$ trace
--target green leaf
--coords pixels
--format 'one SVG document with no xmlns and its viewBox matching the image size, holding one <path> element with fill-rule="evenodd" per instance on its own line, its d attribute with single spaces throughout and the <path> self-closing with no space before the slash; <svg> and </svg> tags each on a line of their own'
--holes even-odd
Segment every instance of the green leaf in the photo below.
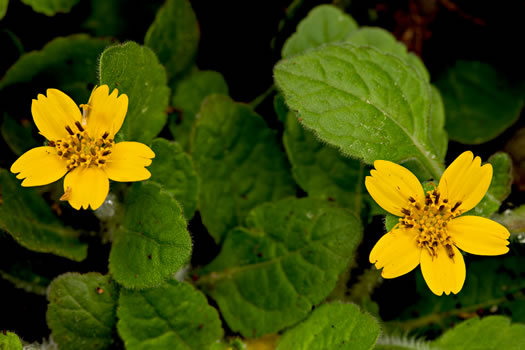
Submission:
<svg viewBox="0 0 525 350">
<path fill-rule="evenodd" d="M 160 61 L 166 68 L 168 76 L 170 80 L 178 74 L 182 72 L 190 66 L 195 56 L 197 51 L 200 34 L 198 23 L 190 3 L 188 0 L 167 0 L 161 9 L 157 12 L 157 16 L 147 32 L 144 41 L 145 45 L 151 48 L 157 55 Z"/>
<path fill-rule="evenodd" d="M 284 58 L 301 53 L 309 49 L 315 48 L 324 44 L 333 42 L 342 41 L 353 31 L 357 29 L 357 24 L 353 18 L 346 14 L 336 7 L 331 5 L 320 5 L 311 10 L 309 14 L 299 24 L 296 31 L 285 43 L 282 50 L 282 57 Z"/>
<path fill-rule="evenodd" d="M 127 94 L 129 98 L 128 112 L 119 134 L 126 140 L 131 140 L 149 144 L 165 125 L 167 117 L 166 112 L 169 102 L 170 89 L 167 85 L 167 81 L 165 69 L 159 62 L 152 50 L 147 47 L 143 47 L 133 42 L 111 47 L 105 50 L 100 57 L 100 84 L 109 84 L 110 90 L 117 88 L 119 92 Z"/>
<path fill-rule="evenodd" d="M 98 37 L 123 37 L 127 26 L 133 26 L 135 20 L 127 14 L 129 13 L 123 14 L 126 8 L 126 0 L 91 0 L 91 11 L 82 26 L 94 35 Z M 142 7 L 138 9 L 136 8 L 139 3 L 135 3 L 132 12 L 144 15 Z"/>
<path fill-rule="evenodd" d="M 379 335 L 380 331 L 379 325 L 375 319 L 366 313 L 362 313 L 356 305 L 339 303 L 332 303 L 323 305 L 313 311 L 307 320 L 287 331 L 280 339 L 276 350 L 285 350 L 292 349 L 297 350 L 320 349 L 363 350 L 367 350 L 372 349 Z"/>
<path fill-rule="evenodd" d="M 513 180 L 512 171 L 512 160 L 508 154 L 503 152 L 498 152 L 491 156 L 488 161 L 493 167 L 493 178 L 490 186 L 486 194 L 480 203 L 475 207 L 471 213 L 472 214 L 480 216 L 488 217 L 497 211 L 502 203 L 510 193 Z"/>
<path fill-rule="evenodd" d="M 48 16 L 53 16 L 58 13 L 67 13 L 71 11 L 71 9 L 81 0 L 22 0 L 23 3 L 27 5 L 32 7 L 35 12 L 42 13 Z"/>
<path fill-rule="evenodd" d="M 5 16 L 7 11 L 8 5 L 8 0 L 0 0 L 0 20 Z"/>
<path fill-rule="evenodd" d="M 60 89 L 67 93 L 79 103 L 83 102 L 87 103 L 90 92 L 89 85 L 97 83 L 96 68 L 100 54 L 111 41 L 104 39 L 92 38 L 84 34 L 79 34 L 66 37 L 59 37 L 46 44 L 40 51 L 34 51 L 24 54 L 6 73 L 0 81 L 0 91 L 13 84 L 30 82 L 34 84 L 42 80 L 41 84 L 43 89 L 52 86 Z"/>
<path fill-rule="evenodd" d="M 436 82 L 443 96 L 447 116 L 446 127 L 451 139 L 466 144 L 481 144 L 498 136 L 518 119 L 525 100 L 522 93 L 517 89 L 513 88 L 507 79 L 490 65 L 484 63 L 472 61 L 458 61 L 455 66 L 447 70 Z"/>
<path fill-rule="evenodd" d="M 247 228 L 238 228 L 230 231 L 217 258 L 201 272 L 201 276 L 198 281 L 217 302 L 224 318 L 232 330 L 248 337 L 255 337 L 268 333 L 272 333 L 294 324 L 306 317 L 313 307 L 325 299 L 334 288 L 339 276 L 354 257 L 355 250 L 362 237 L 362 228 L 358 218 L 347 211 L 336 207 L 328 201 L 306 198 L 299 199 L 291 198 L 272 203 L 266 203 L 253 210 L 249 216 Z"/>
<path fill-rule="evenodd" d="M 274 109 L 280 122 L 284 123 L 286 122 L 289 111 L 288 107 L 286 105 L 284 97 L 281 93 L 277 93 L 275 96 L 273 101 Z"/>
<path fill-rule="evenodd" d="M 168 277 L 173 274 L 187 262 L 191 254 L 192 244 L 180 206 L 170 193 L 154 183 L 137 183 L 131 188 L 125 203 L 125 216 L 122 223 L 115 236 L 109 259 L 109 268 L 115 280 L 128 288 L 149 288 L 160 284 Z"/>
<path fill-rule="evenodd" d="M 361 211 L 363 197 L 366 193 L 364 185 L 365 166 L 358 160 L 345 157 L 334 147 L 321 143 L 312 132 L 303 128 L 293 113 L 288 113 L 283 140 L 289 160 L 292 165 L 292 173 L 299 186 L 307 192 L 309 196 L 332 200 L 359 215 Z"/>
<path fill-rule="evenodd" d="M 521 324 L 515 324 L 511 325 L 509 319 L 501 316 L 489 316 L 483 319 L 475 318 L 471 319 L 460 324 L 447 332 L 433 343 L 437 348 L 445 350 L 498 350 L 502 349 L 509 350 L 520 350 L 525 348 L 525 325 Z"/>
<path fill-rule="evenodd" d="M 71 349 L 107 349 L 113 342 L 114 327 L 116 322 L 116 313 L 118 294 L 117 287 L 110 277 L 93 272 L 85 274 L 69 273 L 61 275 L 52 282 L 49 288 L 48 297 L 49 303 L 47 313 L 47 321 L 52 333 L 53 340 L 58 344 L 60 349 L 66 350 Z"/>
<path fill-rule="evenodd" d="M 30 149 L 42 145 L 38 143 L 33 136 L 34 129 L 33 122 L 25 119 L 18 121 L 6 114 L 4 114 L 3 122 L 1 128 L 1 134 L 4 140 L 15 154 L 19 156 Z"/>
<path fill-rule="evenodd" d="M 495 214 L 491 218 L 500 223 L 506 227 L 510 232 L 511 236 L 515 236 L 521 241 L 519 242 L 525 243 L 525 205 L 521 205 L 521 206 L 514 209 L 509 209 L 505 210 L 502 214 Z"/>
<path fill-rule="evenodd" d="M 192 155 L 196 169 L 201 181 L 199 207 L 203 223 L 216 241 L 220 242 L 228 231 L 242 223 L 250 210 L 259 204 L 295 194 L 295 187 L 288 170 L 284 155 L 277 142 L 275 132 L 269 128 L 261 117 L 245 105 L 233 102 L 228 96 L 212 95 L 203 102 L 192 138 Z"/>
<path fill-rule="evenodd" d="M 440 93 L 438 89 L 433 85 L 431 85 L 432 99 L 431 111 L 429 128 L 430 128 L 429 134 L 429 138 L 432 145 L 436 151 L 439 159 L 444 159 L 447 151 L 448 145 L 448 137 L 447 133 L 443 131 L 445 124 L 445 111 L 443 101 Z"/>
<path fill-rule="evenodd" d="M 0 228 L 8 233 L 20 244 L 28 249 L 39 252 L 51 253 L 77 261 L 85 259 L 87 255 L 87 245 L 78 241 L 78 233 L 72 229 L 63 225 L 56 217 L 48 205 L 34 188 L 22 188 L 18 180 L 6 170 L 0 168 Z"/>
<path fill-rule="evenodd" d="M 196 116 L 199 111 L 202 102 L 207 96 L 215 93 L 228 95 L 228 87 L 223 77 L 220 73 L 213 71 L 198 71 L 191 74 L 177 85 L 172 101 L 172 106 L 177 110 L 178 114 L 176 117 L 170 118 L 170 130 L 176 141 L 182 145 L 184 149 L 188 149 L 192 130 L 194 125 Z"/>
<path fill-rule="evenodd" d="M 345 41 L 352 43 L 358 46 L 371 46 L 384 53 L 398 56 L 403 61 L 414 68 L 420 75 L 423 78 L 428 82 L 430 78 L 428 71 L 422 62 L 417 56 L 410 52 L 408 52 L 406 47 L 403 43 L 398 41 L 391 33 L 381 28 L 375 27 L 363 27 L 358 30 L 351 32 Z"/>
<path fill-rule="evenodd" d="M 119 334 L 124 341 L 126 349 L 131 350 L 147 349 L 198 350 L 204 350 L 209 349 L 211 345 L 219 341 L 224 336 L 217 310 L 208 305 L 206 298 L 203 294 L 187 283 L 181 283 L 171 280 L 159 287 L 142 291 L 122 289 L 118 314 L 119 320 L 117 326 Z"/>
<path fill-rule="evenodd" d="M 160 185 L 178 201 L 183 209 L 186 220 L 190 220 L 193 216 L 197 207 L 198 195 L 198 180 L 197 175 L 194 169 L 191 157 L 185 153 L 179 144 L 161 138 L 152 141 L 152 149 L 155 153 L 155 159 L 148 168 L 152 175 L 150 181 L 155 182 Z"/>
<path fill-rule="evenodd" d="M 368 165 L 378 158 L 408 165 L 421 179 L 440 178 L 442 171 L 442 158 L 438 155 L 442 152 L 432 141 L 438 135 L 443 135 L 444 130 L 432 130 L 429 120 L 433 114 L 432 109 L 432 90 L 430 85 L 410 66 L 393 55 L 385 54 L 369 47 L 356 47 L 350 43 L 327 45 L 319 49 L 279 62 L 274 69 L 276 83 L 284 93 L 286 101 L 290 108 L 298 112 L 304 126 L 313 129 L 316 135 L 322 140 L 339 148 L 346 154 L 363 159 Z"/>
<path fill-rule="evenodd" d="M 8 332 L 4 331 L 5 332 L 0 332 L 0 350 L 22 350 L 23 348 L 22 344 L 18 336 L 12 332 Z"/>
</svg>

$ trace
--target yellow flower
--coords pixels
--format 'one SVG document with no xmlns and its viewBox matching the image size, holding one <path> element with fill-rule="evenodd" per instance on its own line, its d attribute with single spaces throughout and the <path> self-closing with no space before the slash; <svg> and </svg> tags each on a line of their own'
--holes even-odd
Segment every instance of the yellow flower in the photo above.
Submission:
<svg viewBox="0 0 525 350">
<path fill-rule="evenodd" d="M 64 180 L 64 194 L 60 200 L 68 200 L 71 206 L 76 209 L 98 208 L 102 205 L 109 191 L 109 179 L 122 182 L 146 180 L 152 175 L 145 167 L 150 165 L 155 155 L 148 146 L 137 142 L 114 142 L 114 137 L 123 124 L 128 106 L 128 97 L 124 94 L 118 95 L 118 90 L 114 89 L 110 95 L 108 85 L 102 85 L 94 89 L 87 105 L 81 105 L 82 113 L 73 100 L 61 91 L 54 89 L 47 89 L 47 97 L 39 93 L 37 100 L 33 100 L 31 109 L 34 121 L 39 131 L 48 141 L 48 145 L 31 149 L 18 158 L 11 167 L 10 171 L 16 174 L 18 179 L 24 179 L 22 183 L 24 187 L 45 185 L 58 180 L 67 173 Z"/>
<path fill-rule="evenodd" d="M 460 155 L 445 171 L 437 188 L 425 194 L 420 182 L 409 170 L 392 162 L 381 160 L 375 161 L 371 176 L 366 177 L 365 184 L 369 193 L 380 206 L 389 212 L 400 217 L 399 223 L 379 240 L 371 251 L 369 259 L 378 269 L 383 268 L 382 273 L 383 278 L 394 278 L 410 272 L 420 264 L 423 276 L 430 290 L 437 295 L 458 293 L 464 284 L 466 273 L 464 260 L 459 248 L 468 253 L 479 255 L 498 255 L 508 253 L 509 233 L 505 227 L 496 222 L 486 218 L 475 216 L 461 216 L 479 203 L 489 188 L 492 177 L 492 167 L 489 163 L 481 166 L 481 159 L 473 156 L 472 152 L 468 151 Z"/>
</svg>

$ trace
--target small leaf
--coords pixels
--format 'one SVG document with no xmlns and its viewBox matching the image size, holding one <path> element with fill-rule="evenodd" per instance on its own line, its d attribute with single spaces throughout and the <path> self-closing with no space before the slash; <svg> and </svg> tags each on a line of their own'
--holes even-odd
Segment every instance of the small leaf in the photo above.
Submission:
<svg viewBox="0 0 525 350">
<path fill-rule="evenodd" d="M 357 29 L 357 24 L 353 18 L 346 14 L 336 7 L 331 5 L 320 5 L 311 10 L 309 14 L 299 24 L 296 31 L 285 43 L 282 50 L 282 57 L 285 58 L 328 43 L 342 41 L 353 31 Z"/>
<path fill-rule="evenodd" d="M 48 16 L 53 16 L 58 13 L 67 13 L 71 11 L 71 9 L 81 0 L 22 0 L 23 3 L 27 5 L 32 7 L 35 12 L 42 13 Z"/>
<path fill-rule="evenodd" d="M 110 277 L 93 272 L 85 274 L 71 273 L 62 274 L 50 284 L 48 295 L 49 304 L 47 314 L 47 321 L 52 333 L 53 340 L 58 344 L 60 349 L 66 350 L 83 349 L 107 349 L 113 342 L 114 327 L 116 322 L 116 313 L 118 294 L 117 287 Z"/>
<path fill-rule="evenodd" d="M 34 85 L 37 81 L 45 89 L 51 86 L 63 90 L 76 101 L 87 103 L 90 92 L 89 85 L 97 83 L 96 68 L 99 56 L 110 41 L 105 39 L 92 38 L 84 34 L 78 34 L 65 37 L 59 37 L 46 44 L 40 51 L 34 51 L 24 54 L 6 73 L 0 81 L 0 91 L 13 84 L 30 82 Z M 45 90 L 37 92 L 44 93 Z"/>
<path fill-rule="evenodd" d="M 517 120 L 525 101 L 523 94 L 511 86 L 505 77 L 488 64 L 478 62 L 458 61 L 455 66 L 449 69 L 435 82 L 440 90 L 444 101 L 447 116 L 446 127 L 451 139 L 466 144 L 479 144 L 491 140 L 499 135 Z"/>
<path fill-rule="evenodd" d="M 500 223 L 506 227 L 510 232 L 511 236 L 515 236 L 524 243 L 525 235 L 525 205 L 521 205 L 521 206 L 514 209 L 509 209 L 505 210 L 502 214 L 495 214 L 491 218 Z"/>
<path fill-rule="evenodd" d="M 170 130 L 176 141 L 182 145 L 184 149 L 188 149 L 192 130 L 195 123 L 196 116 L 199 111 L 202 102 L 207 96 L 215 93 L 228 95 L 228 87 L 223 77 L 220 73 L 213 71 L 198 71 L 191 74 L 177 85 L 172 101 L 172 105 L 178 111 L 178 116 L 170 119 Z"/>
<path fill-rule="evenodd" d="M 125 216 L 121 225 L 116 233 L 109 259 L 109 268 L 115 280 L 128 288 L 149 288 L 160 284 L 168 277 L 173 274 L 187 262 L 191 254 L 192 244 L 180 206 L 168 191 L 164 190 L 157 184 L 151 183 L 138 183 L 134 185 L 128 194 L 125 204 Z"/>
<path fill-rule="evenodd" d="M 372 349 L 380 333 L 380 329 L 376 320 L 367 313 L 362 313 L 356 305 L 339 303 L 325 304 L 315 309 L 308 319 L 286 332 L 281 338 L 276 349 L 277 350 L 286 350 L 291 349 L 298 350 L 321 349 L 360 350 L 368 350 Z"/>
<path fill-rule="evenodd" d="M 283 140 L 289 160 L 292 165 L 292 173 L 299 186 L 308 193 L 309 197 L 317 197 L 334 201 L 341 206 L 349 209 L 360 216 L 363 198 L 366 193 L 364 185 L 365 166 L 358 160 L 345 157 L 334 147 L 321 143 L 312 132 L 303 128 L 292 113 L 288 113 Z"/>
<path fill-rule="evenodd" d="M 4 331 L 5 332 L 0 332 L 0 350 L 22 350 L 23 348 L 22 344 L 18 336 L 12 332 L 8 332 Z"/>
<path fill-rule="evenodd" d="M 432 141 L 438 135 L 444 134 L 444 130 L 432 130 L 429 120 L 432 115 L 432 90 L 430 85 L 410 66 L 396 57 L 368 47 L 356 47 L 351 43 L 325 45 L 319 49 L 281 61 L 276 65 L 274 70 L 276 83 L 284 93 L 286 101 L 290 108 L 297 111 L 303 125 L 314 130 L 315 134 L 323 140 L 341 149 L 345 154 L 363 159 L 369 165 L 378 158 L 406 165 L 423 179 L 439 178 L 442 172 L 442 150 L 437 148 Z"/>
<path fill-rule="evenodd" d="M 249 216 L 247 228 L 238 228 L 229 232 L 218 257 L 202 271 L 198 281 L 217 302 L 224 318 L 232 330 L 248 337 L 256 337 L 269 333 L 273 333 L 292 325 L 306 317 L 312 308 L 326 298 L 334 288 L 339 276 L 354 257 L 355 250 L 362 237 L 362 228 L 358 218 L 347 211 L 333 206 L 330 202 L 307 198 L 300 199 L 290 198 L 274 203 L 263 204 L 252 211 Z"/>
<path fill-rule="evenodd" d="M 4 140 L 15 154 L 19 156 L 30 149 L 42 145 L 38 143 L 33 136 L 34 128 L 35 130 L 33 123 L 26 119 L 19 122 L 5 113 L 1 129 L 1 133 Z"/>
<path fill-rule="evenodd" d="M 7 11 L 8 5 L 9 0 L 0 0 L 0 20 L 5 16 Z"/>
<path fill-rule="evenodd" d="M 406 47 L 403 43 L 398 41 L 391 33 L 381 28 L 375 27 L 363 27 L 358 30 L 351 32 L 348 36 L 345 41 L 352 43 L 358 46 L 370 46 L 375 48 L 384 53 L 398 56 L 401 59 L 416 70 L 424 80 L 429 81 L 430 77 L 428 71 L 422 62 L 417 56 L 410 52 L 408 52 Z"/>
<path fill-rule="evenodd" d="M 513 180 L 512 175 L 512 160 L 508 154 L 503 152 L 498 152 L 491 156 L 487 161 L 493 165 L 493 178 L 490 187 L 482 200 L 473 210 L 470 214 L 488 217 L 497 211 L 502 203 L 510 193 Z"/>
<path fill-rule="evenodd" d="M 216 242 L 220 242 L 229 230 L 243 223 L 244 219 L 250 210 L 259 204 L 279 199 L 295 193 L 295 187 L 286 165 L 284 156 L 277 143 L 275 133 L 269 128 L 261 117 L 246 106 L 232 101 L 228 96 L 212 95 L 203 102 L 192 140 L 192 154 L 195 166 L 201 181 L 199 205 L 202 221 Z"/>
<path fill-rule="evenodd" d="M 521 324 L 515 324 L 511 325 L 508 318 L 500 316 L 489 316 L 482 319 L 474 318 L 461 323 L 441 336 L 438 340 L 432 342 L 437 348 L 445 350 L 498 350 L 502 349 L 509 350 L 520 350 L 524 348 L 525 340 L 525 325 Z"/>
<path fill-rule="evenodd" d="M 126 140 L 131 140 L 149 144 L 165 125 L 167 117 L 166 112 L 169 102 L 170 89 L 167 85 L 167 81 L 165 69 L 159 62 L 152 50 L 147 47 L 143 47 L 133 42 L 128 42 L 122 45 L 113 46 L 105 50 L 100 57 L 100 84 L 108 84 L 111 90 L 117 88 L 120 93 L 128 94 L 129 100 L 128 112 L 119 134 Z"/>
<path fill-rule="evenodd" d="M 7 232 L 20 244 L 28 249 L 39 252 L 51 253 L 77 261 L 85 259 L 87 255 L 87 245 L 78 241 L 78 233 L 72 229 L 64 226 L 56 217 L 47 204 L 34 188 L 23 188 L 15 177 L 6 170 L 0 168 L 0 228 Z"/>
<path fill-rule="evenodd" d="M 189 1 L 187 0 L 167 0 L 164 5 L 160 8 L 154 21 L 147 32 L 144 41 L 145 45 L 151 48 L 157 55 L 160 61 L 166 68 L 169 80 L 185 70 L 191 65 L 196 54 L 198 46 L 200 34 L 197 19 Z"/>
<path fill-rule="evenodd" d="M 222 338 L 223 332 L 217 311 L 207 303 L 206 297 L 187 283 L 182 283 L 171 280 L 159 287 L 142 291 L 122 289 L 118 314 L 119 320 L 117 326 L 120 335 L 124 341 L 126 349 L 130 350 L 147 349 L 200 350 L 207 349 Z"/>
<path fill-rule="evenodd" d="M 152 149 L 155 153 L 155 159 L 148 168 L 152 175 L 150 181 L 155 182 L 160 185 L 178 201 L 183 209 L 186 220 L 190 220 L 193 216 L 197 207 L 198 195 L 198 180 L 197 175 L 194 169 L 191 157 L 184 152 L 179 144 L 162 138 L 158 138 L 152 141 Z"/>
</svg>

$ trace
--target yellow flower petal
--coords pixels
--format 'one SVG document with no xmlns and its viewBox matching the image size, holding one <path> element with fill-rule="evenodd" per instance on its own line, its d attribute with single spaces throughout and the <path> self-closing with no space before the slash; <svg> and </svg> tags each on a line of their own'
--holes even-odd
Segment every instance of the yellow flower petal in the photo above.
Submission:
<svg viewBox="0 0 525 350">
<path fill-rule="evenodd" d="M 114 136 L 120 129 L 124 121 L 128 107 L 128 97 L 124 94 L 118 95 L 118 90 L 114 89 L 110 95 L 109 92 L 109 87 L 105 84 L 94 89 L 89 100 L 88 105 L 86 110 L 87 128 L 89 135 L 96 139 L 100 138 L 106 131 L 109 135 L 109 138 L 114 138 Z"/>
<path fill-rule="evenodd" d="M 479 203 L 486 193 L 490 185 L 492 178 L 492 168 L 491 164 L 486 164 L 481 167 L 481 158 L 473 156 L 472 152 L 466 151 L 459 156 L 445 171 L 440 181 L 438 188 L 443 198 L 447 198 L 452 205 L 459 201 L 463 204 L 459 205 L 459 209 L 465 212 L 473 208 Z"/>
<path fill-rule="evenodd" d="M 78 210 L 81 208 L 86 209 L 90 206 L 94 210 L 100 207 L 103 203 L 109 192 L 109 181 L 107 176 L 103 170 L 95 167 L 91 167 L 87 168 L 83 167 L 77 167 L 66 175 L 64 182 L 64 191 L 65 193 L 69 192 L 66 197 L 72 207 Z"/>
<path fill-rule="evenodd" d="M 372 250 L 369 257 L 370 262 L 376 265 L 378 269 L 383 268 L 382 275 L 385 278 L 394 278 L 405 274 L 417 267 L 420 261 L 421 249 L 417 245 L 415 239 L 417 236 L 417 232 L 411 230 L 395 229 L 384 235 L 376 244 Z"/>
<path fill-rule="evenodd" d="M 25 187 L 45 185 L 56 181 L 66 174 L 67 170 L 67 165 L 65 160 L 59 158 L 56 149 L 53 147 L 43 146 L 31 149 L 18 158 L 13 164 L 10 169 L 12 173 L 18 173 L 17 178 L 20 179 L 25 179 L 21 184 Z"/>
<path fill-rule="evenodd" d="M 47 97 L 39 93 L 37 100 L 33 100 L 31 109 L 34 121 L 41 134 L 49 140 L 54 140 L 63 139 L 69 136 L 65 128 L 67 126 L 74 128 L 76 121 L 81 121 L 81 114 L 79 109 L 73 100 L 61 91 L 54 89 L 47 89 Z"/>
<path fill-rule="evenodd" d="M 432 257 L 426 249 L 422 249 L 421 260 L 421 268 L 423 276 L 428 286 L 433 293 L 439 296 L 444 293 L 448 295 L 451 293 L 457 294 L 461 289 L 464 283 L 466 275 L 466 270 L 463 257 L 457 248 L 452 245 L 453 258 L 449 257 L 449 254 L 443 246 L 441 245 L 435 248 L 436 256 Z"/>
<path fill-rule="evenodd" d="M 448 232 L 451 236 L 456 246 L 465 251 L 472 254 L 483 255 L 499 255 L 507 253 L 509 249 L 507 246 L 509 243 L 508 239 L 510 235 L 509 231 L 502 225 L 492 220 L 486 218 L 474 216 L 462 216 L 452 220 L 448 227 Z"/>
<path fill-rule="evenodd" d="M 401 209 L 407 207 L 410 197 L 414 198 L 417 202 L 422 202 L 424 198 L 424 191 L 419 181 L 416 176 L 412 174 L 409 170 L 399 165 L 392 162 L 382 160 L 378 160 L 373 163 L 376 170 L 371 170 L 371 176 L 367 176 L 365 180 L 365 185 L 369 193 L 378 204 L 384 209 L 397 216 L 403 216 Z"/>
<path fill-rule="evenodd" d="M 108 159 L 105 171 L 107 175 L 111 180 L 124 182 L 131 181 L 139 181 L 148 179 L 151 175 L 149 171 L 144 168 L 152 163 L 151 158 L 155 157 L 154 152 L 147 146 L 138 142 L 120 142 L 113 147 L 111 157 Z"/>
</svg>

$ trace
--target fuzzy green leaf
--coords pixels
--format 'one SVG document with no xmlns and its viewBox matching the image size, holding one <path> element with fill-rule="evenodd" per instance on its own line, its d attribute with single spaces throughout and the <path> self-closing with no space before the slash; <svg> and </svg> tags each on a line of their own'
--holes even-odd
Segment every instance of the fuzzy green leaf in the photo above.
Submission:
<svg viewBox="0 0 525 350">
<path fill-rule="evenodd" d="M 0 20 L 5 16 L 7 11 L 8 5 L 9 0 L 0 0 Z"/>
<path fill-rule="evenodd" d="M 432 177 L 439 178 L 442 172 L 441 148 L 433 142 L 437 135 L 442 135 L 445 130 L 432 130 L 433 124 L 428 121 L 432 115 L 432 87 L 410 66 L 395 56 L 383 53 L 369 47 L 357 47 L 352 44 L 330 44 L 318 49 L 279 62 L 274 69 L 276 83 L 284 93 L 286 101 L 290 108 L 298 112 L 304 126 L 313 129 L 316 135 L 324 141 L 336 146 L 348 155 L 360 158 L 370 164 L 378 158 L 398 163 L 404 163 L 423 179 Z"/>
<path fill-rule="evenodd" d="M 3 122 L 1 128 L 1 134 L 4 140 L 16 155 L 20 155 L 32 148 L 40 146 L 42 144 L 37 142 L 33 136 L 33 133 L 35 128 L 32 122 L 30 122 L 26 119 L 20 122 L 11 117 L 6 114 L 4 114 Z"/>
<path fill-rule="evenodd" d="M 283 140 L 289 160 L 292 165 L 292 173 L 299 186 L 305 190 L 309 196 L 332 200 L 341 206 L 349 209 L 359 215 L 361 211 L 363 197 L 366 193 L 364 185 L 365 166 L 358 160 L 345 157 L 335 148 L 319 141 L 312 132 L 303 128 L 293 113 L 289 113 L 286 124 Z"/>
<path fill-rule="evenodd" d="M 351 32 L 345 41 L 352 43 L 359 46 L 371 46 L 385 53 L 395 55 L 413 67 L 420 75 L 423 78 L 428 82 L 430 78 L 428 71 L 422 62 L 417 56 L 410 52 L 408 52 L 406 47 L 403 43 L 398 41 L 391 33 L 381 28 L 375 27 L 363 27 L 358 30 Z"/>
<path fill-rule="evenodd" d="M 176 86 L 172 101 L 172 105 L 177 111 L 177 115 L 170 119 L 170 130 L 176 141 L 182 145 L 184 149 L 188 149 L 192 130 L 195 122 L 196 116 L 199 111 L 202 102 L 207 96 L 215 93 L 220 94 L 228 95 L 228 87 L 223 77 L 220 73 L 213 71 L 197 71 L 190 75 Z"/>
<path fill-rule="evenodd" d="M 22 344 L 19 337 L 15 334 L 11 332 L 7 332 L 3 331 L 5 332 L 0 332 L 0 350 L 22 350 L 23 348 Z"/>
<path fill-rule="evenodd" d="M 255 337 L 268 333 L 276 332 L 305 318 L 312 308 L 326 298 L 335 286 L 339 276 L 354 257 L 355 250 L 362 237 L 362 228 L 358 218 L 347 211 L 336 207 L 328 201 L 306 198 L 301 199 L 291 198 L 272 203 L 263 204 L 252 211 L 249 216 L 247 228 L 238 228 L 229 232 L 218 257 L 202 271 L 198 281 L 217 302 L 224 318 L 232 330 L 248 337 Z"/>
<path fill-rule="evenodd" d="M 523 94 L 511 86 L 505 77 L 488 64 L 478 62 L 458 61 L 455 66 L 447 70 L 436 82 L 443 96 L 447 117 L 446 128 L 451 139 L 466 144 L 480 144 L 492 139 L 499 135 L 517 120 L 525 101 Z"/>
<path fill-rule="evenodd" d="M 525 325 L 521 324 L 511 324 L 508 318 L 500 316 L 490 316 L 482 319 L 476 318 L 463 322 L 444 334 L 432 344 L 437 348 L 445 350 L 498 350 L 502 349 L 509 350 L 521 350 L 525 349 Z"/>
<path fill-rule="evenodd" d="M 307 320 L 296 326 L 285 333 L 280 339 L 276 350 L 286 350 L 291 349 L 298 350 L 321 349 L 360 350 L 371 350 L 379 335 L 380 330 L 377 321 L 367 313 L 362 313 L 356 305 L 339 303 L 332 303 L 323 305 L 313 311 Z"/>
<path fill-rule="evenodd" d="M 127 94 L 129 98 L 128 112 L 119 134 L 126 140 L 131 140 L 149 144 L 165 125 L 167 119 L 166 112 L 169 102 L 170 89 L 167 85 L 167 81 L 165 69 L 159 62 L 153 51 L 147 47 L 140 46 L 133 42 L 128 42 L 122 45 L 113 46 L 105 50 L 100 57 L 100 84 L 108 84 L 111 90 L 117 88 L 119 92 Z"/>
<path fill-rule="evenodd" d="M 22 0 L 23 3 L 27 5 L 32 7 L 35 12 L 42 13 L 48 16 L 53 16 L 58 13 L 67 13 L 71 11 L 71 9 L 81 0 Z"/>
<path fill-rule="evenodd" d="M 188 0 L 167 0 L 161 9 L 160 8 L 154 21 L 148 30 L 145 37 L 144 43 L 156 53 L 161 63 L 165 66 L 169 79 L 184 71 L 192 63 L 197 51 L 200 34 L 199 28 L 195 14 Z"/>
<path fill-rule="evenodd" d="M 493 178 L 490 186 L 486 194 L 482 200 L 473 210 L 471 214 L 488 217 L 497 211 L 502 203 L 510 193 L 513 180 L 512 171 L 512 160 L 508 154 L 503 152 L 498 152 L 490 157 L 487 161 L 493 165 Z"/>
<path fill-rule="evenodd" d="M 179 144 L 159 137 L 152 142 L 152 149 L 155 153 L 155 159 L 148 168 L 152 175 L 150 180 L 159 184 L 179 202 L 184 212 L 184 217 L 189 221 L 193 216 L 197 207 L 198 195 L 198 180 L 197 175 L 194 169 L 191 157 L 185 153 Z"/>
<path fill-rule="evenodd" d="M 138 183 L 133 186 L 127 197 L 125 204 L 125 216 L 121 225 L 115 236 L 110 255 L 109 268 L 115 280 L 128 288 L 147 288 L 159 285 L 167 278 L 173 274 L 187 262 L 191 254 L 192 244 L 180 206 L 168 191 L 164 190 L 157 184 L 151 183 Z"/>
<path fill-rule="evenodd" d="M 493 215 L 492 218 L 506 227 L 510 232 L 511 236 L 515 236 L 522 241 L 524 240 L 525 236 L 525 205 L 521 205 L 521 206 L 514 209 L 507 209 L 502 213 Z"/>
<path fill-rule="evenodd" d="M 97 83 L 96 68 L 99 56 L 110 41 L 104 39 L 92 38 L 84 34 L 79 34 L 66 37 L 59 37 L 46 44 L 40 51 L 34 51 L 24 54 L 6 73 L 0 81 L 0 90 L 14 84 L 30 82 L 33 84 L 38 83 L 45 89 L 51 86 L 62 90 L 67 93 L 78 103 L 87 103 L 90 92 L 88 85 Z M 45 93 L 45 90 L 37 92 Z"/>
<path fill-rule="evenodd" d="M 78 241 L 78 233 L 69 227 L 65 227 L 53 213 L 49 206 L 34 188 L 23 188 L 13 174 L 4 169 L 0 169 L 0 228 L 7 232 L 20 244 L 28 249 L 39 252 L 50 253 L 78 261 L 85 259 L 87 255 L 87 245 Z"/>
<path fill-rule="evenodd" d="M 342 41 L 353 31 L 357 29 L 357 24 L 353 18 L 346 14 L 336 7 L 331 5 L 320 5 L 313 9 L 299 24 L 296 31 L 285 43 L 282 50 L 282 57 L 285 58 L 328 43 Z"/>
<path fill-rule="evenodd" d="M 203 223 L 216 241 L 220 242 L 229 230 L 243 223 L 245 217 L 252 208 L 267 201 L 272 201 L 295 194 L 295 186 L 287 168 L 284 156 L 277 142 L 275 134 L 260 116 L 245 105 L 233 102 L 228 96 L 212 95 L 203 102 L 193 135 L 192 144 L 192 154 L 195 166 L 201 181 L 199 206 Z"/>
<path fill-rule="evenodd" d="M 116 323 L 116 314 L 118 291 L 116 284 L 112 282 L 109 276 L 104 276 L 98 273 L 91 272 L 86 274 L 68 273 L 61 275 L 52 282 L 49 288 L 48 296 L 49 304 L 47 314 L 47 321 L 52 333 L 53 338 L 61 350 L 88 349 L 107 349 L 113 342 L 114 327 Z"/>
<path fill-rule="evenodd" d="M 120 335 L 124 341 L 127 350 L 155 349 L 186 350 L 205 350 L 222 338 L 223 332 L 217 310 L 208 305 L 206 298 L 203 294 L 187 283 L 181 283 L 170 279 L 168 282 L 159 287 L 142 291 L 122 290 L 118 313 L 119 321 L 117 327 Z"/>
</svg>

